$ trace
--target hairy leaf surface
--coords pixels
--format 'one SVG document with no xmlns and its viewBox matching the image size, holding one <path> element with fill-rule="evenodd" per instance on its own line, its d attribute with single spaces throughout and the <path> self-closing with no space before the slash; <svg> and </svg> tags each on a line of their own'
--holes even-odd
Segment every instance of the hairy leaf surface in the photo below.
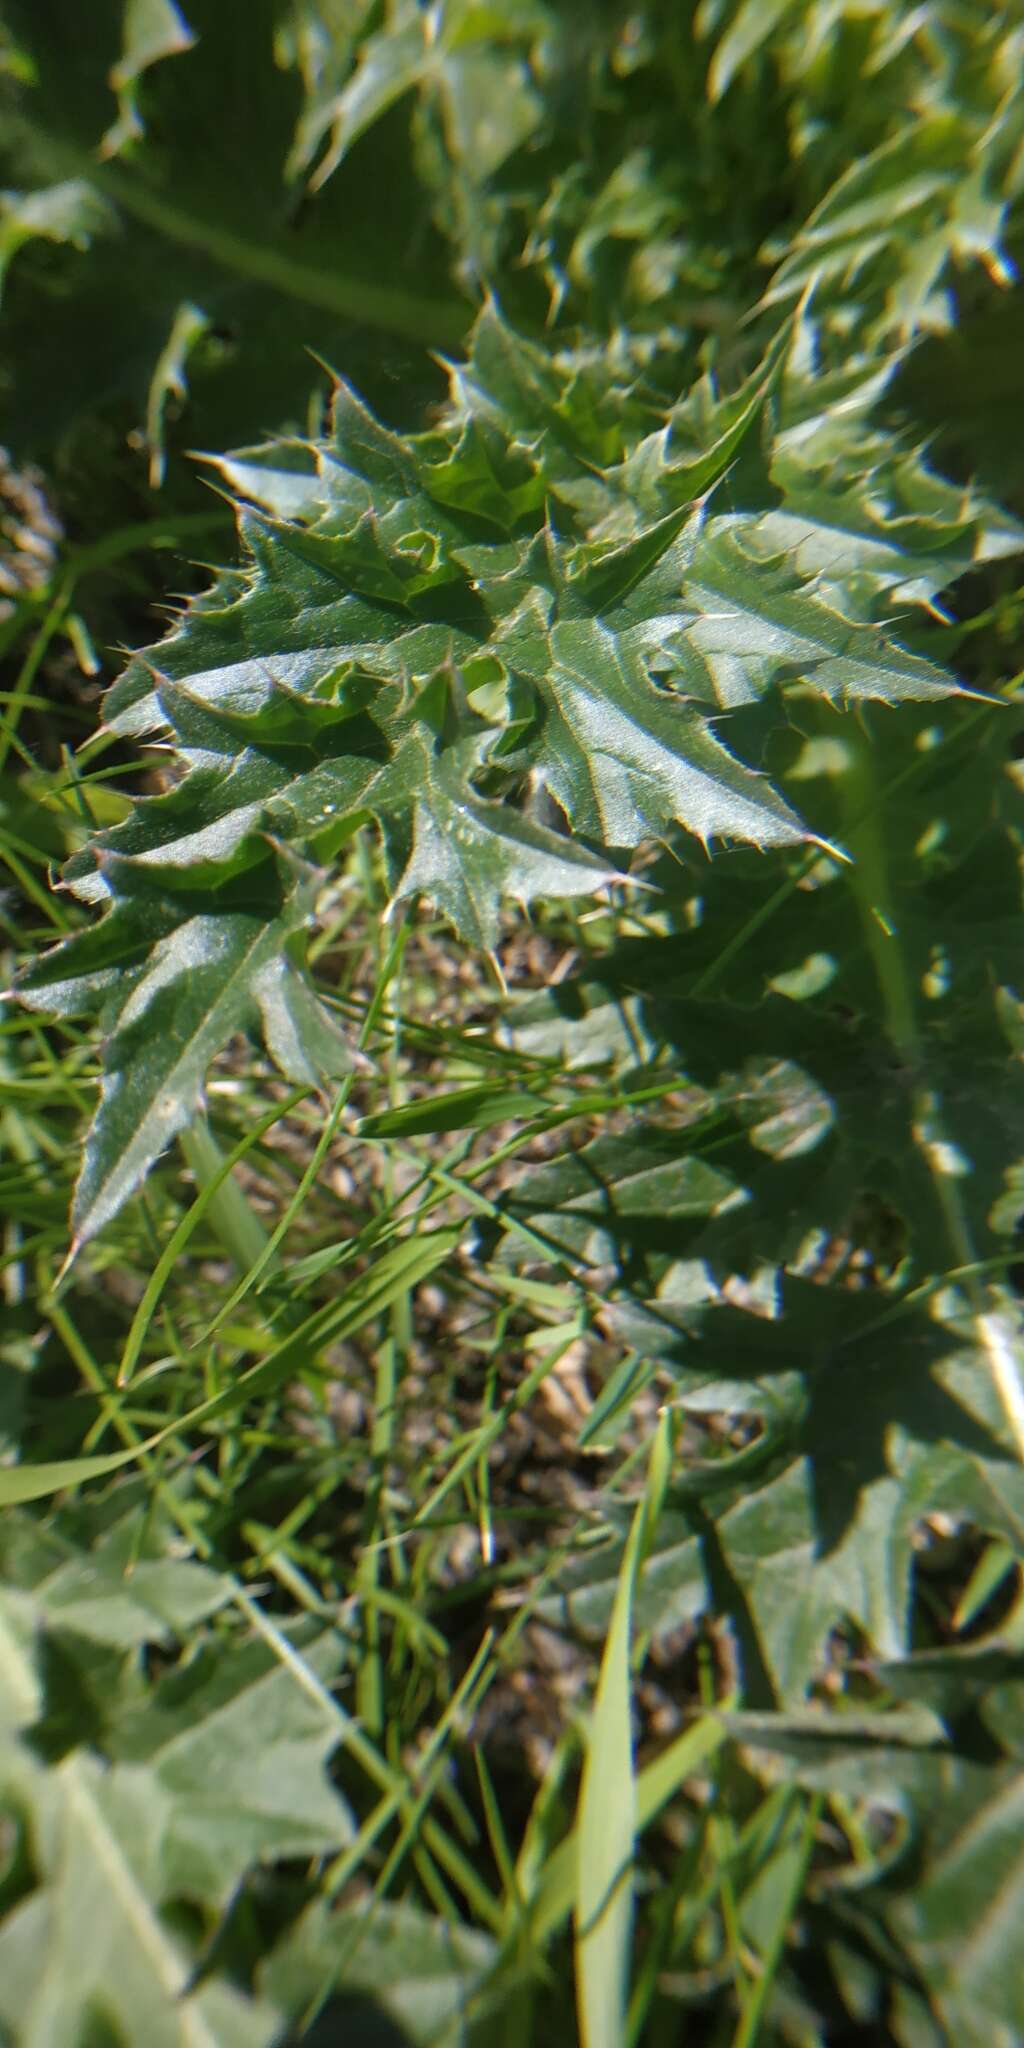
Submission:
<svg viewBox="0 0 1024 2048">
<path fill-rule="evenodd" d="M 324 1779 L 324 1762 L 338 1735 L 334 1716 L 259 1644 L 209 1641 L 149 1685 L 126 1649 L 169 1642 L 169 1626 L 185 1641 L 224 1595 L 213 1572 L 165 1554 L 166 1530 L 149 1530 L 145 1557 L 131 1573 L 136 1517 L 128 1514 L 99 1534 L 91 1548 L 72 1515 L 66 1532 L 40 1533 L 26 1517 L 13 1516 L 8 1528 L 0 1632 L 19 1654 L 0 1698 L 0 1799 L 25 1829 L 30 1846 L 31 1884 L 0 1926 L 0 2018 L 19 2041 L 36 2044 L 75 2039 L 88 2021 L 174 2048 L 233 2048 L 277 2039 L 279 2022 L 272 2009 L 219 1982 L 194 1984 L 195 1957 L 167 1911 L 184 1902 L 223 1910 L 235 1887 L 261 1858 L 325 1854 L 350 1836 L 347 1807 Z M 328 1644 L 311 1642 L 302 1654 L 324 1681 L 337 1661 Z"/>
</svg>

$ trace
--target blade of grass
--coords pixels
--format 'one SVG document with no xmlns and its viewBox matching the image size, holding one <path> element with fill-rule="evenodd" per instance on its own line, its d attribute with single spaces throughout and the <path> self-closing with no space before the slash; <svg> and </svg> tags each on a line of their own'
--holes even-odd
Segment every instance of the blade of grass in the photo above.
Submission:
<svg viewBox="0 0 1024 2048">
<path fill-rule="evenodd" d="M 731 1810 L 723 1795 L 721 1764 L 720 1759 L 712 1776 L 712 1793 L 707 1814 L 707 1837 L 724 1931 L 726 1948 L 733 1976 L 736 1998 L 741 2014 L 746 2008 L 748 1987 L 747 1954 L 744 1947 L 733 1875 L 737 1856 L 736 1830 Z M 715 1682 L 709 1646 L 705 1640 L 698 1647 L 698 1671 L 701 1696 L 709 1706 L 714 1702 Z"/>
<path fill-rule="evenodd" d="M 268 1234 L 232 1173 L 223 1174 L 224 1156 L 205 1119 L 201 1117 L 179 1137 L 179 1144 L 200 1191 L 216 1181 L 209 1209 L 210 1222 L 226 1252 L 242 1273 L 247 1273 L 267 1248 Z"/>
<path fill-rule="evenodd" d="M 1001 1539 L 990 1542 L 981 1555 L 959 1600 L 952 1619 L 952 1626 L 957 1633 L 970 1625 L 1017 1565 L 1016 1553 L 1009 1543 Z"/>
<path fill-rule="evenodd" d="M 216 1199 L 234 1168 L 260 1139 L 310 1091 L 300 1087 L 272 1108 L 236 1145 L 200 1188 L 195 1200 L 169 1239 L 140 1301 L 127 1338 L 118 1373 L 118 1384 L 125 1387 L 131 1379 L 162 1292 L 175 1265 L 199 1224 Z"/>
<path fill-rule="evenodd" d="M 547 1351 L 509 1398 L 481 1427 L 474 1431 L 470 1441 L 456 1458 L 449 1470 L 421 1505 L 413 1519 L 415 1525 L 427 1522 L 450 1491 L 500 1435 L 511 1415 L 526 1404 L 540 1385 L 579 1336 L 582 1326 L 577 1322 L 567 1327 L 568 1331 L 552 1350 Z"/>
<path fill-rule="evenodd" d="M 575 1915 L 575 1960 L 577 2003 L 582 2048 L 621 2048 L 626 2022 L 629 1957 L 633 1917 L 633 1857 L 638 1828 L 638 1804 L 633 1762 L 630 1659 L 633 1600 L 641 1563 L 660 1510 L 671 1463 L 671 1415 L 662 1410 L 651 1449 L 645 1493 L 635 1513 L 622 1560 L 587 1743 L 579 1801 Z"/>
<path fill-rule="evenodd" d="M 258 1284 L 315 1184 L 343 1116 L 356 1077 L 354 1070 L 343 1082 L 311 1156 L 291 1198 L 262 1251 L 206 1330 L 204 1340 L 209 1338 L 224 1319 L 231 1315 L 253 1286 Z M 357 1039 L 357 1047 L 361 1052 L 371 1036 L 384 1004 L 389 986 L 400 966 L 407 939 L 407 928 L 403 926 L 398 929 L 382 964 L 373 995 Z"/>
<path fill-rule="evenodd" d="M 823 1802 L 822 1795 L 816 1794 L 807 1803 L 801 1828 L 786 1857 L 789 1867 L 776 1897 L 772 1932 L 761 1960 L 761 1970 L 753 1985 L 733 2039 L 733 2048 L 755 2048 L 766 2005 L 779 1968 L 788 1931 L 805 1883 Z"/>
<path fill-rule="evenodd" d="M 0 719 L 0 771 L 4 766 L 11 748 L 17 745 L 17 727 L 48 647 L 61 628 L 70 603 L 71 582 L 65 574 L 58 577 L 49 606 L 29 646 Z"/>
<path fill-rule="evenodd" d="M 236 1604 L 305 1691 L 328 1709 L 338 1726 L 339 1740 L 370 1779 L 386 1796 L 378 1813 L 387 1808 L 381 1825 L 396 1812 L 407 1813 L 414 1793 L 408 1775 L 392 1766 L 330 1692 L 251 1594 L 239 1588 L 234 1596 Z M 427 1817 L 422 1824 L 422 1839 L 438 1863 L 462 1891 L 485 1926 L 500 1931 L 501 1910 L 469 1860 L 435 1819 Z M 473 1674 L 479 1675 L 474 1661 Z"/>
<path fill-rule="evenodd" d="M 422 1238 L 404 1240 L 387 1253 L 339 1299 L 320 1310 L 230 1385 L 135 1445 L 114 1453 L 15 1467 L 0 1472 L 0 1506 L 21 1503 L 67 1489 L 86 1480 L 107 1475 L 177 1435 L 241 1407 L 256 1394 L 262 1395 L 310 1365 L 326 1342 L 353 1334 L 386 1310 L 392 1300 L 427 1277 L 457 1247 L 462 1231 L 454 1227 Z"/>
<path fill-rule="evenodd" d="M 726 1738 L 726 1727 L 715 1712 L 704 1714 L 636 1777 L 636 1830 L 638 1834 L 654 1820 L 682 1783 L 713 1757 Z M 579 1830 L 575 1827 L 548 1859 L 539 1876 L 530 1905 L 530 1921 L 537 1943 L 543 1943 L 572 1912 L 579 1853 Z M 722 1702 L 723 1714 L 735 1702 Z M 520 1859 L 520 1881 L 525 1887 Z"/>
</svg>

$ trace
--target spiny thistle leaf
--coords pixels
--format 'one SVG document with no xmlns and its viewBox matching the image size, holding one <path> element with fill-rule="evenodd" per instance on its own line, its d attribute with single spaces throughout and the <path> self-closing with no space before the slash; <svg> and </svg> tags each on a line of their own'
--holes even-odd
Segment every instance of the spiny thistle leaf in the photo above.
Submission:
<svg viewBox="0 0 1024 2048">
<path fill-rule="evenodd" d="M 55 1015 L 70 1015 L 97 1008 L 106 1033 L 105 1072 L 99 1111 L 86 1151 L 73 1209 L 76 1243 L 92 1235 L 113 1217 L 162 1151 L 196 1114 L 208 1064 L 233 1034 L 257 1023 L 280 1070 L 297 1081 L 313 1082 L 352 1066 L 351 1053 L 290 958 L 290 941 L 309 919 L 317 877 L 290 858 L 267 860 L 243 878 L 244 889 L 221 886 L 215 900 L 165 897 L 144 866 L 104 852 L 100 865 L 113 902 L 103 922 L 43 959 L 27 979 L 26 999 Z"/>
<path fill-rule="evenodd" d="M 652 519 L 630 496 L 632 447 L 621 431 L 604 430 L 606 463 L 594 461 L 595 426 L 577 375 L 520 342 L 490 306 L 440 427 L 404 440 L 384 429 L 347 385 L 338 384 L 330 436 L 315 446 L 289 441 L 221 464 L 236 493 L 244 567 L 224 573 L 161 647 L 135 658 L 107 700 L 113 730 L 171 742 L 180 777 L 69 864 L 70 888 L 107 908 L 102 923 L 48 955 L 22 983 L 23 999 L 60 1013 L 102 1004 L 108 1075 L 74 1210 L 80 1241 L 105 1223 L 197 1107 L 206 1066 L 234 1031 L 256 1025 L 283 1071 L 307 1080 L 324 1071 L 325 1047 L 291 955 L 315 907 L 316 877 L 301 863 L 324 861 L 367 818 L 382 830 L 396 902 L 423 893 L 479 948 L 494 944 L 501 901 L 593 893 L 621 876 L 638 845 L 685 829 L 703 842 L 733 838 L 766 848 L 812 836 L 770 782 L 728 750 L 721 714 L 793 681 L 830 699 L 941 697 L 953 687 L 944 673 L 867 625 L 846 619 L 790 562 L 755 513 L 715 512 L 714 491 L 751 433 L 760 438 L 785 351 L 780 345 L 724 418 L 712 417 L 705 456 L 661 465 L 675 503 Z"/>
</svg>

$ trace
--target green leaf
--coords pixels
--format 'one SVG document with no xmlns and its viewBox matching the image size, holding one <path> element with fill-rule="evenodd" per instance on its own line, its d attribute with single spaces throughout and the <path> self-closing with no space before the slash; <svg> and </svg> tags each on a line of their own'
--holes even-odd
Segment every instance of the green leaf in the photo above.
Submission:
<svg viewBox="0 0 1024 2048">
<path fill-rule="evenodd" d="M 954 1511 L 1019 1548 L 1024 1540 L 1024 1480 L 980 1355 L 922 1322 L 892 1327 L 882 1353 L 873 1339 L 872 1318 L 852 1295 L 821 1299 L 824 1289 L 789 1282 L 771 1320 L 710 1304 L 677 1321 L 674 1349 L 665 1345 L 673 1304 L 664 1304 L 660 1355 L 674 1357 L 681 1405 L 694 1416 L 731 1411 L 760 1422 L 760 1434 L 746 1452 L 707 1457 L 681 1470 L 669 1494 L 682 1519 L 666 1517 L 657 1547 L 646 1565 L 639 1625 L 666 1632 L 710 1606 L 734 1600 L 746 1678 L 756 1697 L 799 1703 L 819 1672 L 829 1633 L 851 1620 L 881 1655 L 893 1657 L 907 1648 L 914 1533 L 925 1515 Z M 562 1575 L 562 1592 L 548 1606 L 578 1627 L 596 1631 L 607 1623 L 618 1553 L 614 1548 Z M 624 1329 L 642 1352 L 646 1332 L 627 1322 Z"/>
<path fill-rule="evenodd" d="M 927 320 L 951 256 L 980 256 L 992 273 L 1008 283 L 1011 274 L 1001 248 L 1004 208 L 998 196 L 986 192 L 983 170 L 966 181 L 961 176 L 966 123 L 944 111 L 931 119 L 921 119 L 880 146 L 863 162 L 850 166 L 810 217 L 766 294 L 766 304 L 778 303 L 819 278 L 834 289 L 848 283 L 875 259 L 889 256 L 893 240 L 905 242 L 904 273 L 891 287 L 886 308 L 878 323 L 881 332 L 892 327 L 903 340 Z M 911 263 L 910 248 L 915 238 L 917 246 Z"/>
<path fill-rule="evenodd" d="M 362 1991 L 373 1997 L 378 2020 L 384 2012 L 414 2044 L 457 2038 L 449 2029 L 461 2030 L 464 2010 L 471 1992 L 484 1980 L 494 1956 L 494 1939 L 459 1922 L 431 1916 L 413 1904 L 376 1900 L 367 1905 L 333 1907 L 317 1900 L 267 1959 L 260 1973 L 261 1989 L 288 2011 L 320 2006 L 325 1986 L 341 1987 L 348 1996 Z"/>
<path fill-rule="evenodd" d="M 183 1671 L 164 1678 L 147 1701 L 122 1717 L 113 1737 L 112 1785 L 151 1782 L 155 1796 L 162 1794 L 168 1808 L 161 1832 L 161 1873 L 168 1895 L 223 1902 L 256 1860 L 326 1855 L 352 1838 L 353 1824 L 346 1804 L 325 1778 L 325 1764 L 338 1739 L 338 1716 L 260 1643 L 242 1648 L 197 1654 Z M 302 1663 L 325 1685 L 338 1667 L 338 1647 L 323 1639 L 302 1647 Z"/>
<path fill-rule="evenodd" d="M 109 73 L 109 83 L 118 96 L 118 119 L 102 138 L 101 153 L 107 157 L 113 156 L 145 133 L 138 105 L 138 82 L 143 73 L 160 60 L 190 50 L 194 41 L 193 34 L 174 0 L 124 0 L 122 54 Z"/>
<path fill-rule="evenodd" d="M 911 716 L 875 781 L 857 784 L 862 871 L 783 856 L 759 874 L 746 854 L 730 855 L 678 878 L 669 936 L 603 953 L 580 977 L 524 1004 L 514 1041 L 534 1056 L 603 1066 L 620 1085 L 660 1078 L 672 1107 L 622 1133 L 603 1133 L 524 1173 L 503 1198 L 511 1223 L 526 1222 L 598 1296 L 600 1333 L 672 1372 L 698 1442 L 671 1489 L 682 1525 L 667 1524 L 644 1578 L 660 1590 L 650 1626 L 669 1628 L 729 1602 L 755 1698 L 801 1700 L 820 1674 L 833 1630 L 851 1622 L 884 1655 L 907 1648 L 916 1542 L 925 1516 L 953 1513 L 1020 1551 L 1021 1471 L 991 1378 L 990 1313 L 1015 1341 L 1013 1304 L 972 1292 L 975 1262 L 999 1257 L 1021 1209 L 1015 1161 L 1024 1145 L 1016 1067 L 1006 1061 L 999 990 L 1011 971 L 1003 948 L 1019 921 L 1020 875 L 991 804 L 1010 736 L 1000 708 L 969 706 Z M 619 1551 L 615 1548 L 563 1575 L 564 1614 L 588 1631 L 606 1626 Z M 828 715 L 795 758 L 829 804 L 851 773 L 853 727 Z M 897 970 L 915 1023 L 911 1056 L 887 1000 Z M 743 1449 L 701 1435 L 707 1416 L 733 1416 Z M 535 1256 L 513 1227 L 500 1256 L 528 1270 Z M 840 812 L 821 805 L 816 821 L 838 835 Z"/>
<path fill-rule="evenodd" d="M 183 1642 L 200 1623 L 222 1609 L 232 1592 L 231 1580 L 193 1558 L 174 1554 L 180 1536 L 166 1502 L 149 1502 L 145 1530 L 138 1528 L 138 1510 L 146 1498 L 144 1483 L 138 1476 L 120 1486 L 64 1506 L 41 1523 L 34 1517 L 12 1513 L 5 1518 L 0 1550 L 5 1585 L 30 1599 L 39 1621 L 47 1626 L 71 1627 L 91 1640 L 128 1650 L 144 1642 L 169 1644 L 175 1637 Z"/>
<path fill-rule="evenodd" d="M 785 19 L 794 9 L 797 0 L 742 0 L 725 33 L 716 47 L 708 75 L 708 87 L 712 98 L 717 101 L 725 94 L 735 74 L 758 51 L 764 49 Z"/>
<path fill-rule="evenodd" d="M 5 1730 L 16 1731 L 29 1727 L 38 1719 L 42 1705 L 42 1690 L 33 1654 L 33 1616 L 17 1599 L 5 1597 L 0 1605 L 0 1674 L 0 1724 Z"/>
<path fill-rule="evenodd" d="M 284 950 L 309 917 L 316 886 L 279 852 L 276 883 L 265 882 L 268 838 L 307 859 L 373 816 L 383 831 L 396 900 L 424 893 L 478 946 L 494 945 L 501 900 L 593 893 L 619 877 L 624 855 L 683 826 L 704 842 L 728 836 L 767 846 L 799 841 L 806 829 L 767 779 L 726 750 L 720 711 L 763 701 L 790 678 L 830 699 L 943 697 L 953 685 L 941 669 L 838 613 L 762 544 L 756 517 L 690 518 L 686 505 L 650 523 L 629 510 L 632 533 L 609 546 L 577 518 L 511 517 L 511 531 L 486 537 L 471 501 L 479 470 L 470 459 L 465 508 L 448 474 L 442 503 L 431 494 L 437 468 L 459 468 L 467 425 L 503 437 L 489 384 L 510 374 L 530 405 L 548 372 L 488 308 L 469 375 L 456 376 L 446 421 L 425 436 L 400 439 L 381 426 L 346 386 L 337 388 L 331 437 L 315 450 L 315 468 L 291 446 L 246 459 L 235 481 L 288 513 L 238 509 L 249 562 L 196 603 L 163 647 L 135 660 L 108 699 L 115 732 L 171 735 L 183 775 L 168 795 L 142 803 L 68 869 L 78 894 L 108 904 L 106 920 L 45 960 L 22 984 L 23 999 L 64 1013 L 105 999 L 108 1078 L 74 1213 L 78 1241 L 102 1227 L 197 1108 L 206 1066 L 230 1033 L 259 1019 L 267 1047 L 289 1077 L 309 1079 L 340 1060 Z M 733 423 L 742 438 L 783 362 L 779 349 Z M 164 1017 L 173 990 L 173 1026 L 157 1039 L 150 1026 L 157 998 Z M 571 430 L 564 420 L 553 446 L 557 477 Z M 543 443 L 529 457 L 546 489 Z M 614 466 L 602 482 L 610 502 L 619 490 Z"/>
<path fill-rule="evenodd" d="M 4 1688 L 4 1724 L 25 1730 L 28 1741 L 0 1740 L 0 1799 L 26 1823 L 32 1843 L 31 1884 L 0 1926 L 0 2022 L 26 2044 L 78 2039 L 89 2017 L 129 2040 L 141 2035 L 174 2048 L 228 2048 L 277 2038 L 278 2019 L 270 2007 L 208 1977 L 196 1983 L 198 1956 L 188 1945 L 181 1905 L 222 1911 L 248 1871 L 261 1859 L 325 1855 L 352 1836 L 348 1809 L 326 1780 L 324 1766 L 339 1732 L 331 1703 L 263 1646 L 226 1634 L 201 1644 L 196 1625 L 225 1599 L 213 1572 L 163 1551 L 169 1533 L 159 1514 L 142 1539 L 148 1556 L 132 1558 L 139 1539 L 137 1511 L 116 1519 L 90 1543 L 86 1517 L 66 1516 L 57 1530 L 41 1532 L 22 1517 L 5 1527 L 6 1566 L 20 1584 L 3 1595 L 2 1624 L 18 1642 L 17 1684 Z M 192 1646 L 152 1684 L 122 1652 L 145 1644 L 169 1646 L 168 1622 Z M 302 1643 L 301 1660 L 322 1689 L 337 1669 L 338 1645 L 323 1637 Z M 97 1665 L 97 1643 L 108 1647 L 102 1672 Z"/>
<path fill-rule="evenodd" d="M 741 1716 L 742 1738 L 762 1754 L 785 1758 L 787 1772 L 851 1808 L 903 1832 L 884 1883 L 869 1889 L 850 1918 L 835 1928 L 841 1942 L 852 1942 L 869 1964 L 868 2011 L 879 2012 L 899 1980 L 897 2038 L 908 2045 L 944 2035 L 977 2047 L 1001 2034 L 1011 2041 L 1024 2023 L 1024 2009 L 1009 1928 L 1018 1909 L 1024 1873 L 1019 1838 L 1020 1768 L 1015 1726 L 1021 1703 L 1021 1681 L 1004 1668 L 977 1672 L 977 1703 L 988 1754 L 969 1739 L 960 1752 L 949 1743 L 918 1748 L 885 1739 L 884 1722 L 870 1742 L 844 1742 L 841 1719 L 830 1733 L 787 1727 L 782 1717 Z M 915 1659 L 901 1667 L 910 1692 Z M 926 1697 L 930 1683 L 924 1671 L 922 1689 Z"/>
<path fill-rule="evenodd" d="M 107 1071 L 100 1108 L 76 1193 L 73 1216 L 77 1244 L 83 1243 L 114 1215 L 156 1158 L 196 1115 L 208 1063 L 231 1035 L 259 1018 L 265 1042 L 287 1078 L 308 1082 L 351 1065 L 342 1035 L 328 1030 L 287 953 L 287 943 L 308 921 L 317 883 L 309 872 L 279 861 L 276 869 L 264 862 L 262 900 L 247 892 L 233 910 L 227 890 L 209 910 L 189 915 L 189 904 L 139 903 L 137 869 L 128 874 L 128 889 L 111 913 L 105 935 L 108 960 L 96 979 L 90 934 L 43 960 L 23 985 L 23 1000 L 66 1014 L 102 992 L 107 1044 Z M 164 927 L 141 971 L 134 969 L 147 926 Z M 117 890 L 119 861 L 104 862 L 104 878 Z M 85 957 L 85 975 L 76 974 L 76 962 Z"/>
<path fill-rule="evenodd" d="M 822 694 L 843 703 L 860 698 L 937 698 L 949 693 L 949 680 L 933 665 L 865 627 L 856 627 L 822 603 L 811 612 L 798 576 L 759 554 L 747 554 L 735 531 L 711 535 L 696 555 L 686 589 L 694 608 L 679 672 L 681 684 L 727 708 L 761 694 L 771 677 L 787 671 L 812 683 Z"/>
<path fill-rule="evenodd" d="M 30 193 L 4 193 L 0 198 L 0 286 L 13 258 L 21 247 L 37 238 L 69 244 L 80 250 L 88 248 L 94 236 L 108 233 L 115 224 L 115 217 L 107 204 L 85 181 L 73 178 Z"/>
<path fill-rule="evenodd" d="M 59 2039 L 74 2040 L 88 2021 L 96 2019 L 128 2039 L 143 2030 L 155 2048 L 270 2048 L 279 2028 L 274 2011 L 217 1982 L 191 1989 L 192 1959 L 166 1927 L 148 1896 L 163 1809 L 159 1799 L 151 1807 L 146 1784 L 111 1786 L 98 1761 L 82 1754 L 67 1759 L 45 1777 L 41 1767 L 27 1767 L 7 1788 L 24 1799 L 33 1794 L 49 1839 L 51 1882 L 9 1913 L 0 1931 L 0 2018 L 24 2048 L 43 2048 Z"/>
</svg>

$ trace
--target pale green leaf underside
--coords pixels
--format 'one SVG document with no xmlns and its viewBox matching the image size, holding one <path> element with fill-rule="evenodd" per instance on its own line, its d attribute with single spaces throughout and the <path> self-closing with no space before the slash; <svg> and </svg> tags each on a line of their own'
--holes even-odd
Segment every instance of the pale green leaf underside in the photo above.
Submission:
<svg viewBox="0 0 1024 2048">
<path fill-rule="evenodd" d="M 102 2014 L 119 2039 L 153 2042 L 163 2048 L 257 2048 L 279 2037 L 280 2016 L 225 1984 L 194 1981 L 195 1959 L 162 1909 L 183 1899 L 221 1911 L 245 1873 L 262 1858 L 327 1854 L 351 1837 L 349 1812 L 326 1779 L 324 1766 L 337 1737 L 336 1717 L 260 1646 L 228 1643 L 195 1656 L 184 1697 L 175 1673 L 133 1703 L 129 1695 L 111 1716 L 113 1754 L 102 1757 L 76 1746 L 57 1764 L 45 1767 L 28 1747 L 0 1733 L 0 1795 L 25 1815 L 34 1843 L 34 1889 L 8 1913 L 0 1930 L 0 2018 L 28 2048 L 48 2048 L 82 2038 L 88 2015 Z M 34 1623 L 34 1661 L 43 1669 L 47 1631 L 62 1626 L 44 1587 L 20 1595 L 19 1606 Z M 319 1678 L 330 1678 L 337 1660 L 329 1645 L 313 1644 L 305 1654 Z M 151 1641 L 164 1639 L 159 1621 L 147 1631 Z"/>
</svg>

